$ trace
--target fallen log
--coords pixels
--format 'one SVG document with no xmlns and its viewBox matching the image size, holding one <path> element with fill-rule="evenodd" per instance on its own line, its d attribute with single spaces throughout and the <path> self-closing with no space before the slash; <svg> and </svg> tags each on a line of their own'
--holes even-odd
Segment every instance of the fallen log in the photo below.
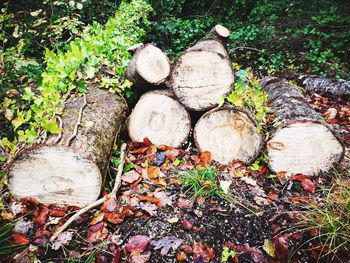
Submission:
<svg viewBox="0 0 350 263">
<path fill-rule="evenodd" d="M 123 121 L 127 107 L 123 100 L 91 84 L 85 96 L 73 96 L 66 102 L 62 119 L 63 129 L 57 143 L 56 136 L 50 137 L 46 144 L 32 147 L 15 159 L 9 169 L 9 188 L 17 198 L 34 197 L 40 202 L 46 204 L 57 204 L 72 205 L 82 207 L 89 204 L 98 198 L 108 166 L 110 157 L 116 137 Z"/>
<path fill-rule="evenodd" d="M 144 45 L 140 43 L 129 48 L 129 52 L 134 53 L 133 58 L 128 65 L 126 75 L 128 80 L 132 82 L 136 86 L 142 88 L 146 88 L 150 86 L 156 86 L 160 85 L 164 83 L 168 77 L 170 73 L 170 65 L 168 57 L 158 48 L 151 44 Z"/>
<path fill-rule="evenodd" d="M 170 91 L 162 90 L 164 91 L 157 90 L 144 93 L 146 94 L 142 95 L 129 117 L 127 121 L 127 126 L 129 135 L 132 141 L 141 142 L 147 137 L 150 141 L 156 145 L 167 145 L 175 147 L 181 146 L 188 138 L 191 128 L 190 116 L 186 110 L 174 97 Z"/>
<path fill-rule="evenodd" d="M 333 98 L 339 97 L 343 98 L 348 99 L 350 98 L 350 82 L 349 80 L 347 81 L 343 79 L 332 79 L 324 78 L 316 76 L 300 76 L 299 80 L 305 87 L 305 88 L 308 92 L 312 92 L 317 93 L 321 95 L 329 96 Z"/>
<path fill-rule="evenodd" d="M 194 129 L 194 139 L 196 145 L 200 151 L 211 151 L 212 159 L 221 163 L 226 164 L 234 160 L 238 160 L 248 164 L 254 161 L 260 152 L 262 145 L 262 137 L 257 131 L 256 123 L 247 112 L 231 106 L 225 104 L 225 106 L 213 109 L 202 116 L 197 123 Z"/>
<path fill-rule="evenodd" d="M 188 109 L 196 111 L 203 111 L 215 107 L 221 97 L 227 95 L 232 91 L 234 80 L 234 72 L 227 54 L 226 48 L 222 45 L 221 40 L 228 37 L 229 33 L 216 33 L 221 31 L 214 28 L 208 36 L 199 41 L 196 45 L 186 50 L 177 60 L 170 75 L 170 86 L 179 101 Z M 220 26 L 221 30 L 224 27 Z"/>
<path fill-rule="evenodd" d="M 311 108 L 298 88 L 294 86 L 286 81 L 276 78 L 269 77 L 261 80 L 261 85 L 267 91 L 272 110 L 280 123 L 267 143 L 267 151 L 270 169 L 274 172 L 286 172 L 289 174 L 301 173 L 307 175 L 317 175 L 322 171 L 329 171 L 334 165 L 339 163 L 343 157 L 344 153 L 344 148 L 342 144 L 327 125 L 319 114 Z"/>
</svg>

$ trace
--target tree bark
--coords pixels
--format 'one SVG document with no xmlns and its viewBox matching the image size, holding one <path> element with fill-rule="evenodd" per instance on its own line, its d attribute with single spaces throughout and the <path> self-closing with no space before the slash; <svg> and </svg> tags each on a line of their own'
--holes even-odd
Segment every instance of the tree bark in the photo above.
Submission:
<svg viewBox="0 0 350 263">
<path fill-rule="evenodd" d="M 270 169 L 274 172 L 286 172 L 289 174 L 301 173 L 307 175 L 318 175 L 321 171 L 326 172 L 330 170 L 334 164 L 338 164 L 344 156 L 344 147 L 332 131 L 326 124 L 321 116 L 309 106 L 304 97 L 297 87 L 283 80 L 277 78 L 269 77 L 262 80 L 261 84 L 268 93 L 270 103 L 273 111 L 276 116 L 279 123 L 277 129 L 273 132 L 272 136 L 267 143 L 267 151 Z"/>
<path fill-rule="evenodd" d="M 181 103 L 188 109 L 196 111 L 202 111 L 210 109 L 216 106 L 220 98 L 228 94 L 232 91 L 234 80 L 234 72 L 226 50 L 218 38 L 211 32 L 208 37 L 204 38 L 195 45 L 187 50 L 177 59 L 170 76 L 170 86 Z"/>
<path fill-rule="evenodd" d="M 329 96 L 334 98 L 339 97 L 346 99 L 350 99 L 350 81 L 348 81 L 341 79 L 329 79 L 316 76 L 301 76 L 299 79 L 305 87 L 305 89 L 309 92 L 313 92 L 317 93 L 321 95 Z"/>
<path fill-rule="evenodd" d="M 225 105 L 222 107 L 216 108 L 209 111 L 202 116 L 197 123 L 194 129 L 194 136 L 195 142 L 200 151 L 210 151 L 212 155 L 213 160 L 226 164 L 234 160 L 238 160 L 248 164 L 254 161 L 260 152 L 262 145 L 262 136 L 257 132 L 256 123 L 247 112 L 244 111 L 229 105 Z"/>
<path fill-rule="evenodd" d="M 10 188 L 15 196 L 21 198 L 29 196 L 35 198 L 40 202 L 46 204 L 52 203 L 57 204 L 72 205 L 82 207 L 94 201 L 98 198 L 108 166 L 115 139 L 124 119 L 127 107 L 122 99 L 97 87 L 90 83 L 85 99 L 81 96 L 73 96 L 66 102 L 64 112 L 62 116 L 62 128 L 61 139 L 55 144 L 57 136 L 51 136 L 44 145 L 35 146 L 25 151 L 22 155 L 15 159 L 9 170 L 9 182 Z M 80 125 L 75 129 L 81 116 Z"/>
<path fill-rule="evenodd" d="M 127 49 L 134 54 L 133 58 L 128 65 L 126 74 L 129 81 L 133 82 L 135 86 L 145 89 L 149 88 L 153 86 L 158 86 L 164 83 L 168 77 L 170 73 L 170 65 L 168 57 L 158 48 L 151 44 L 138 44 L 134 46 Z"/>
<path fill-rule="evenodd" d="M 189 114 L 183 106 L 178 102 L 170 91 L 164 90 L 162 91 L 156 90 L 145 93 L 139 100 L 128 119 L 127 124 L 128 132 L 131 139 L 137 142 L 141 142 L 147 137 L 150 141 L 156 145 L 167 145 L 175 147 L 181 146 L 188 138 L 191 128 L 191 122 Z"/>
</svg>

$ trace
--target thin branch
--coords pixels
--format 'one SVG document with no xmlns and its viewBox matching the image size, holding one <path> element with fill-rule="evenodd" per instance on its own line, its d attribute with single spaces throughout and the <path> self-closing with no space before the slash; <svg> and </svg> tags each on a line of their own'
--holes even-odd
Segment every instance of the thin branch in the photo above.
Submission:
<svg viewBox="0 0 350 263">
<path fill-rule="evenodd" d="M 75 126 L 73 134 L 68 138 L 66 145 L 68 147 L 71 143 L 72 140 L 76 137 L 78 130 L 78 128 L 81 124 L 82 114 L 83 110 L 87 104 L 86 95 L 85 93 L 84 96 L 84 102 L 79 111 L 79 114 L 77 122 Z"/>
<path fill-rule="evenodd" d="M 235 50 L 242 49 L 246 49 L 255 51 L 259 52 L 266 53 L 264 50 L 260 50 L 256 48 L 243 46 L 240 46 L 233 48 L 229 50 L 229 53 L 231 53 L 235 51 Z"/>
<path fill-rule="evenodd" d="M 91 209 L 102 204 L 110 197 L 114 198 L 116 195 L 118 190 L 119 190 L 121 183 L 121 178 L 125 161 L 126 143 L 122 143 L 120 151 L 121 151 L 120 156 L 121 161 L 118 167 L 117 175 L 116 176 L 114 186 L 111 192 L 108 194 L 97 200 L 85 207 L 79 210 L 72 216 L 59 228 L 57 230 L 51 237 L 50 240 L 52 242 L 56 239 L 58 235 L 64 231 L 67 227 L 81 215 L 85 213 Z"/>
</svg>

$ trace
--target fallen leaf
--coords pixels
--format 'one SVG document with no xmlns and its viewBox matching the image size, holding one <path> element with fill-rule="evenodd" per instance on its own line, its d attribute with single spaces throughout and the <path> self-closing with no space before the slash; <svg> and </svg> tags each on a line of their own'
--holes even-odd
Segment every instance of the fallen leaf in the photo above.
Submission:
<svg viewBox="0 0 350 263">
<path fill-rule="evenodd" d="M 316 188 L 315 184 L 314 183 L 314 182 L 309 179 L 305 179 L 301 184 L 304 190 L 308 191 L 306 192 L 314 193 Z"/>
<path fill-rule="evenodd" d="M 173 218 L 168 218 L 167 221 L 172 224 L 175 223 L 177 223 L 179 220 L 179 218 L 175 217 L 171 217 Z"/>
<path fill-rule="evenodd" d="M 140 195 L 139 197 L 138 195 L 138 199 L 141 201 L 144 201 L 152 203 L 159 203 L 160 201 L 161 200 L 155 197 L 149 196 L 148 195 L 144 196 Z"/>
<path fill-rule="evenodd" d="M 147 168 L 147 175 L 149 179 L 155 179 L 159 177 L 161 173 L 159 167 L 153 166 L 151 166 Z"/>
<path fill-rule="evenodd" d="M 61 232 L 54 241 L 52 245 L 52 249 L 57 250 L 63 246 L 68 245 L 69 245 L 70 241 L 71 241 L 73 236 L 73 232 L 69 231 L 63 231 L 65 232 Z"/>
<path fill-rule="evenodd" d="M 187 259 L 187 256 L 185 252 L 181 251 L 177 253 L 176 256 L 176 260 L 181 261 L 179 262 L 184 261 Z"/>
<path fill-rule="evenodd" d="M 131 237 L 126 245 L 126 250 L 130 252 L 136 251 L 141 252 L 143 252 L 146 248 L 148 244 L 149 244 L 151 240 L 148 236 L 142 235 L 136 235 L 132 237 Z"/>
<path fill-rule="evenodd" d="M 40 225 L 41 225 L 45 224 L 48 217 L 49 211 L 49 209 L 45 206 L 40 209 L 36 211 L 35 210 L 34 218 L 34 222 Z"/>
<path fill-rule="evenodd" d="M 103 212 L 99 212 L 97 216 L 95 216 L 89 224 L 89 226 L 94 225 L 102 221 L 104 218 L 105 213 Z"/>
<path fill-rule="evenodd" d="M 130 254 L 131 260 L 131 262 L 134 263 L 144 263 L 148 261 L 151 255 L 151 252 L 149 251 L 141 254 L 139 251 L 134 251 Z"/>
<path fill-rule="evenodd" d="M 193 207 L 194 203 L 194 202 L 195 201 L 182 198 L 179 198 L 178 203 L 177 201 L 177 206 L 180 208 L 187 208 L 189 209 Z"/>
<path fill-rule="evenodd" d="M 271 240 L 265 239 L 264 242 L 263 249 L 269 256 L 274 257 L 275 257 L 276 253 L 275 252 L 275 248 L 276 250 L 275 244 L 270 241 Z"/>
<path fill-rule="evenodd" d="M 268 199 L 258 196 L 256 196 L 253 198 L 256 203 L 257 204 L 262 206 L 266 206 L 270 204 L 270 201 Z"/>
<path fill-rule="evenodd" d="M 261 262 L 265 262 L 265 259 L 264 255 L 258 248 L 252 247 L 247 243 L 246 243 L 243 245 L 236 246 L 236 251 L 239 253 L 247 254 L 251 257 L 254 262 L 259 263 Z"/>
<path fill-rule="evenodd" d="M 164 206 L 169 205 L 167 206 L 172 206 L 172 201 L 171 197 L 166 194 L 166 192 L 162 191 L 158 192 L 156 192 L 152 195 L 160 200 L 160 206 Z"/>
<path fill-rule="evenodd" d="M 102 211 L 107 212 L 113 212 L 117 207 L 117 202 L 115 197 L 110 195 L 108 195 L 101 208 Z"/>
<path fill-rule="evenodd" d="M 184 241 L 184 240 L 177 238 L 173 236 L 165 236 L 157 241 L 153 241 L 150 243 L 156 247 L 153 249 L 161 249 L 161 255 L 163 255 L 163 256 L 167 254 L 171 248 L 175 251 Z"/>
<path fill-rule="evenodd" d="M 291 176 L 291 179 L 294 180 L 302 182 L 306 179 L 307 179 L 307 176 L 302 174 L 295 174 Z"/>
<path fill-rule="evenodd" d="M 195 261 L 196 259 L 197 258 L 202 257 L 203 261 L 205 262 L 209 262 L 209 261 L 214 259 L 215 257 L 215 253 L 214 249 L 206 245 L 199 243 L 195 243 L 192 245 L 194 256 Z"/>
<path fill-rule="evenodd" d="M 145 211 L 149 213 L 152 217 L 153 216 L 157 214 L 157 210 L 158 208 L 155 204 L 149 203 L 140 203 L 140 208 Z"/>
<path fill-rule="evenodd" d="M 203 151 L 205 152 L 201 152 L 199 156 L 199 165 L 204 165 L 202 166 L 208 165 L 210 164 L 212 159 L 211 158 L 211 153 L 208 151 Z"/>
<path fill-rule="evenodd" d="M 220 182 L 220 186 L 222 190 L 222 192 L 223 190 L 225 194 L 228 194 L 228 188 L 229 190 L 232 183 L 232 181 L 228 181 L 222 180 Z"/>
<path fill-rule="evenodd" d="M 108 234 L 108 230 L 105 228 L 105 224 L 104 222 L 100 222 L 95 225 L 91 226 L 88 230 L 87 240 L 92 243 L 100 241 L 100 240 L 105 238 Z"/>
<path fill-rule="evenodd" d="M 184 229 L 189 230 L 191 230 L 193 228 L 193 224 L 189 221 L 187 220 L 185 220 L 182 222 Z"/>
<path fill-rule="evenodd" d="M 257 184 L 256 180 L 253 179 L 249 177 L 241 177 L 240 179 L 247 184 L 253 186 L 257 186 Z"/>
<path fill-rule="evenodd" d="M 26 245 L 30 243 L 30 242 L 29 238 L 22 234 L 18 233 L 13 233 L 12 236 L 13 239 L 16 244 L 21 245 Z"/>
<path fill-rule="evenodd" d="M 140 178 L 141 175 L 134 170 L 132 170 L 128 172 L 123 175 L 121 179 L 123 182 L 131 184 L 132 183 L 136 181 Z"/>
</svg>

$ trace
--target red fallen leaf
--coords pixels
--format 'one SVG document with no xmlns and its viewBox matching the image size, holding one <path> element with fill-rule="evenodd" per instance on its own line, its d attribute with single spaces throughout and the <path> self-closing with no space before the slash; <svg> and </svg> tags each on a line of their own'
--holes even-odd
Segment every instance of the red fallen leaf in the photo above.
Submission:
<svg viewBox="0 0 350 263">
<path fill-rule="evenodd" d="M 201 152 L 199 156 L 199 165 L 204 165 L 202 166 L 208 165 L 210 164 L 212 160 L 211 155 L 212 154 L 208 151 L 203 151 L 205 152 Z"/>
<path fill-rule="evenodd" d="M 153 166 L 151 166 L 147 168 L 147 172 L 148 178 L 153 179 L 154 179 L 159 177 L 161 173 L 159 167 Z"/>
<path fill-rule="evenodd" d="M 132 183 L 136 181 L 140 178 L 141 175 L 134 170 L 132 170 L 128 172 L 123 175 L 121 179 L 123 182 L 131 184 Z"/>
<path fill-rule="evenodd" d="M 104 219 L 105 214 L 104 212 L 100 212 L 97 216 L 95 216 L 89 224 L 90 226 L 93 225 L 94 225 L 100 222 Z"/>
<path fill-rule="evenodd" d="M 291 200 L 291 202 L 299 204 L 299 203 L 306 202 L 310 199 L 309 198 L 305 196 L 295 196 L 297 197 L 292 197 Z"/>
<path fill-rule="evenodd" d="M 103 202 L 101 209 L 104 212 L 113 212 L 117 207 L 117 201 L 115 197 L 113 196 L 108 195 L 106 199 L 107 200 Z"/>
<path fill-rule="evenodd" d="M 146 146 L 152 146 L 153 144 L 148 137 L 145 137 L 143 140 L 143 144 Z"/>
<path fill-rule="evenodd" d="M 138 199 L 141 201 L 144 201 L 152 203 L 159 203 L 160 201 L 161 200 L 155 197 L 147 196 L 148 195 L 144 196 L 140 195 L 139 197 L 138 195 Z"/>
<path fill-rule="evenodd" d="M 184 229 L 189 230 L 191 230 L 193 228 L 193 224 L 189 221 L 187 220 L 185 220 L 182 222 Z"/>
<path fill-rule="evenodd" d="M 265 175 L 263 174 L 267 174 L 266 173 L 268 170 L 269 169 L 265 166 L 260 166 L 260 167 L 258 171 L 260 176 Z"/>
<path fill-rule="evenodd" d="M 192 245 L 194 256 L 195 261 L 196 259 L 197 258 L 202 257 L 203 261 L 205 262 L 209 262 L 209 261 L 214 259 L 215 257 L 215 253 L 214 249 L 210 247 L 200 243 L 195 243 Z"/>
<path fill-rule="evenodd" d="M 21 245 L 26 245 L 30 243 L 30 242 L 29 238 L 22 234 L 18 233 L 13 233 L 12 236 L 13 239 L 16 244 Z"/>
<path fill-rule="evenodd" d="M 142 147 L 134 149 L 129 151 L 131 154 L 143 154 L 148 150 L 148 146 L 146 147 Z"/>
<path fill-rule="evenodd" d="M 286 177 L 287 172 L 285 171 L 281 171 L 277 173 L 277 177 L 281 179 L 285 179 Z"/>
<path fill-rule="evenodd" d="M 149 244 L 151 240 L 148 236 L 142 235 L 136 235 L 132 237 L 131 237 L 126 245 L 126 250 L 130 252 L 136 251 L 141 252 L 143 252 L 146 248 L 148 244 Z"/>
<path fill-rule="evenodd" d="M 279 196 L 277 192 L 271 192 L 268 194 L 268 198 L 273 201 L 275 201 L 279 199 Z"/>
<path fill-rule="evenodd" d="M 307 179 L 307 176 L 306 176 L 302 174 L 296 174 L 291 176 L 292 180 L 294 180 L 302 182 L 306 179 Z"/>
<path fill-rule="evenodd" d="M 111 263 L 119 263 L 121 258 L 121 251 L 120 247 L 118 247 L 116 252 L 113 258 Z"/>
<path fill-rule="evenodd" d="M 119 224 L 123 222 L 126 216 L 127 217 L 128 217 L 134 214 L 133 213 L 130 209 L 127 209 L 120 214 L 112 213 L 107 213 L 105 217 L 107 220 L 108 221 L 113 224 Z"/>
<path fill-rule="evenodd" d="M 105 223 L 103 222 L 101 222 L 94 225 L 88 229 L 88 230 L 87 240 L 92 243 L 97 242 L 104 238 L 108 235 L 108 231 L 105 227 Z"/>
<path fill-rule="evenodd" d="M 314 182 L 309 179 L 305 179 L 301 184 L 304 190 L 308 191 L 306 192 L 314 193 L 316 188 L 315 184 L 314 183 Z"/>
<path fill-rule="evenodd" d="M 24 197 L 26 198 L 22 198 L 20 201 L 25 204 L 32 205 L 37 205 L 40 203 L 37 201 L 38 200 L 32 197 Z"/>
<path fill-rule="evenodd" d="M 141 254 L 140 251 L 134 251 L 130 254 L 131 262 L 134 263 L 143 263 L 148 262 L 149 259 L 151 255 L 151 252 L 149 251 Z"/>
<path fill-rule="evenodd" d="M 38 224 L 41 225 L 45 224 L 47 220 L 49 212 L 49 209 L 46 207 L 44 206 L 40 209 L 35 211 L 34 218 L 34 220 L 33 221 Z"/>
<path fill-rule="evenodd" d="M 252 247 L 247 243 L 246 243 L 243 245 L 236 246 L 236 251 L 239 253 L 247 254 L 250 255 L 250 256 L 254 262 L 258 263 L 263 262 L 265 262 L 265 257 L 263 253 L 258 248 Z"/>
<path fill-rule="evenodd" d="M 107 263 L 108 261 L 106 256 L 104 255 L 98 254 L 97 256 L 96 254 L 96 259 L 95 263 Z"/>
<path fill-rule="evenodd" d="M 187 253 L 193 253 L 193 250 L 191 246 L 187 244 L 184 244 L 180 246 L 179 249 L 180 250 L 182 250 L 186 252 Z"/>
<path fill-rule="evenodd" d="M 61 217 L 65 216 L 66 212 L 66 210 L 60 209 L 52 209 L 54 210 L 50 210 L 49 215 L 52 216 L 57 217 Z"/>
</svg>

